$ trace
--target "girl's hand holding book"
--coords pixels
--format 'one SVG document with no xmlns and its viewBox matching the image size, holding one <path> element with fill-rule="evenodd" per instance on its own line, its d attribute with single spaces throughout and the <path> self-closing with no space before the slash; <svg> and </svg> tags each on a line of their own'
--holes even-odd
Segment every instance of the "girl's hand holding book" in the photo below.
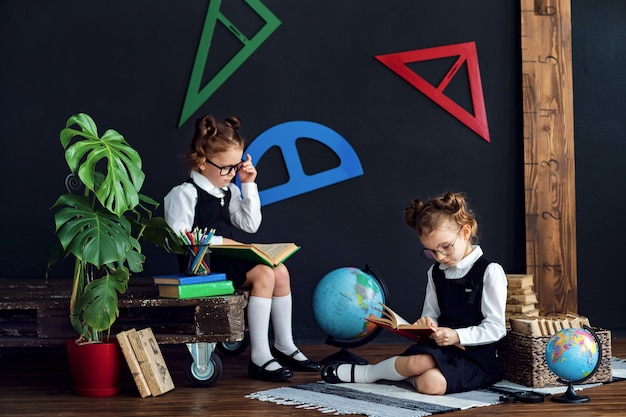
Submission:
<svg viewBox="0 0 626 417">
<path fill-rule="evenodd" d="M 421 318 L 414 322 L 415 325 L 426 326 L 431 328 L 436 331 L 437 325 L 433 319 L 429 317 L 421 317 Z"/>
</svg>

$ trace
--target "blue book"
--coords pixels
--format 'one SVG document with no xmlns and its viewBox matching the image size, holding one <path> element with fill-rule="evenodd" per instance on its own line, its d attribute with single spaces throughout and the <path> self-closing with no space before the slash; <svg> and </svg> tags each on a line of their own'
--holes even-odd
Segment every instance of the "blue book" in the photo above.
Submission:
<svg viewBox="0 0 626 417">
<path fill-rule="evenodd" d="M 223 273 L 212 272 L 207 275 L 197 275 L 175 274 L 154 276 L 153 279 L 155 285 L 185 285 L 202 283 L 222 281 L 226 280 L 226 275 Z"/>
</svg>

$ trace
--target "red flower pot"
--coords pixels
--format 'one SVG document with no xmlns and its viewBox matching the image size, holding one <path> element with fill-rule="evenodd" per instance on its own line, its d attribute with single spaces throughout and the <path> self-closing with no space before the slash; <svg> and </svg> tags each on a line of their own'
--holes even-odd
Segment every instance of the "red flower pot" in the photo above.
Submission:
<svg viewBox="0 0 626 417">
<path fill-rule="evenodd" d="M 97 397 L 112 396 L 117 394 L 120 390 L 120 374 L 122 363 L 122 353 L 118 343 L 114 340 L 106 343 L 92 343 L 81 345 L 77 345 L 74 340 L 67 340 L 66 345 L 68 363 L 74 386 L 75 393 L 82 396 Z"/>
</svg>

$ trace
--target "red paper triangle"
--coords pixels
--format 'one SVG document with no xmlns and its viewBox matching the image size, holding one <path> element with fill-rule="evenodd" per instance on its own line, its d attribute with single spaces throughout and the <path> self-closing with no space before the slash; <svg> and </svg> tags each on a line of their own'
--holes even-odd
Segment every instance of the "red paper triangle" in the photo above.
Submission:
<svg viewBox="0 0 626 417">
<path fill-rule="evenodd" d="M 490 139 L 482 88 L 475 42 L 462 43 L 416 50 L 380 55 L 374 57 L 443 108 L 489 143 Z M 434 86 L 409 68 L 406 64 L 411 63 L 456 56 L 458 57 L 438 86 Z M 445 89 L 464 63 L 466 63 L 474 113 L 473 115 L 444 94 Z"/>
</svg>

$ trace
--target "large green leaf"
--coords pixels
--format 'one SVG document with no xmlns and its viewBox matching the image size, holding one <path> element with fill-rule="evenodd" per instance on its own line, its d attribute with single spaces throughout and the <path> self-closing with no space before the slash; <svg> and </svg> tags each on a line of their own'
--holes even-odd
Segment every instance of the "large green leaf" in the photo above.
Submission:
<svg viewBox="0 0 626 417">
<path fill-rule="evenodd" d="M 119 315 L 118 298 L 118 292 L 123 293 L 127 290 L 128 282 L 130 277 L 128 269 L 122 267 L 114 272 L 102 278 L 97 279 L 89 283 L 81 296 L 79 301 L 82 307 L 81 319 L 88 325 L 97 331 L 103 331 L 109 329 Z"/>
<path fill-rule="evenodd" d="M 98 137 L 96 125 L 88 115 L 79 114 L 69 118 L 64 129 L 60 132 L 60 140 L 65 150 L 65 158 L 72 172 L 76 174 L 89 190 L 94 192 L 99 202 L 110 211 L 120 216 L 126 211 L 135 207 L 139 202 L 138 194 L 145 179 L 140 156 L 126 141 L 120 133 L 112 129 L 107 130 L 101 138 Z M 95 178 L 97 172 L 96 167 L 103 164 L 107 167 L 102 183 L 98 185 Z M 77 130 L 70 127 L 75 124 L 82 129 Z M 76 141 L 71 140 L 79 136 Z"/>
<path fill-rule="evenodd" d="M 134 247 L 139 247 L 139 243 L 131 234 L 131 226 L 128 220 L 103 210 L 93 210 L 87 198 L 64 193 L 52 207 L 62 207 L 54 216 L 56 227 L 56 232 L 63 249 L 70 252 L 80 260 L 95 265 L 97 269 L 103 265 L 118 262 L 122 263 L 130 250 Z"/>
<path fill-rule="evenodd" d="M 63 148 L 67 148 L 67 146 L 75 134 L 80 134 L 80 135 L 94 139 L 98 138 L 97 128 L 95 123 L 92 118 L 88 115 L 83 113 L 79 113 L 70 117 L 66 122 L 66 128 L 68 128 L 73 125 L 76 124 L 80 126 L 83 132 L 79 132 L 72 129 L 66 129 L 62 130 L 60 136 L 61 141 Z"/>
</svg>

